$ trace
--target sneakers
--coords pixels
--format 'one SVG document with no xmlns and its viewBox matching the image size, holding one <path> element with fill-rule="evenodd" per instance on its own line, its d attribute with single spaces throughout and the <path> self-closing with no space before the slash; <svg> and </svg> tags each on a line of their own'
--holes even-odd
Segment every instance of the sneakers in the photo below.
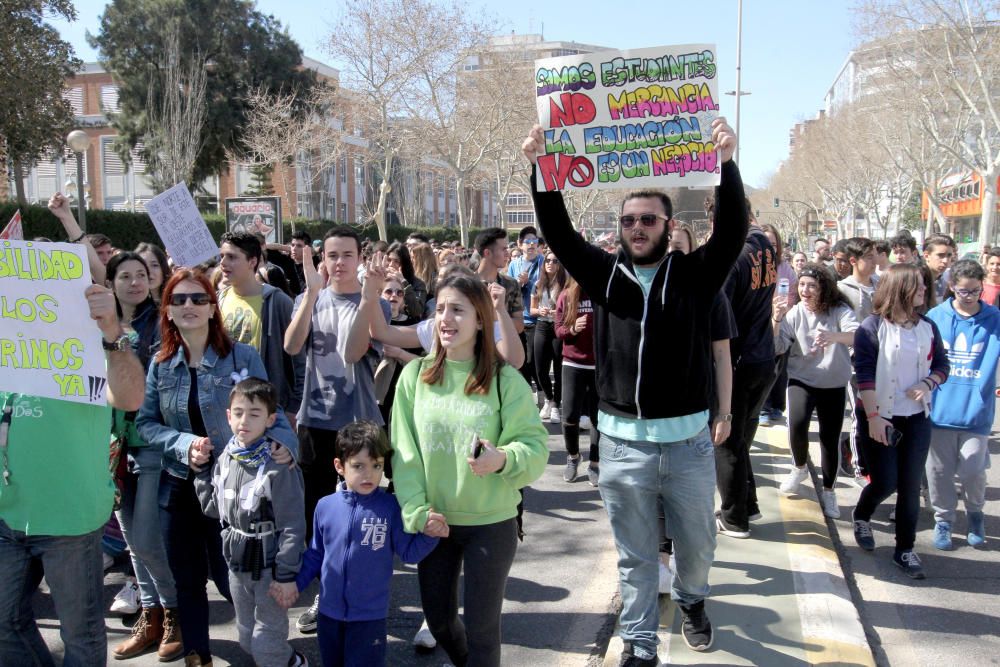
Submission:
<svg viewBox="0 0 1000 667">
<path fill-rule="evenodd" d="M 888 519 L 889 521 L 894 522 L 896 521 L 896 509 L 894 508 L 889 512 Z"/>
<path fill-rule="evenodd" d="M 289 660 L 288 667 L 308 667 L 309 663 L 306 657 L 301 653 L 297 651 L 294 651 L 292 656 Z"/>
<path fill-rule="evenodd" d="M 551 414 L 553 406 L 551 400 L 546 400 L 544 404 L 539 413 L 539 416 L 542 421 L 549 421 L 551 417 Z"/>
<path fill-rule="evenodd" d="M 760 412 L 759 419 L 759 426 L 764 427 L 770 427 L 774 424 L 770 413 L 766 410 Z"/>
<path fill-rule="evenodd" d="M 102 552 L 102 561 L 104 573 L 113 567 L 115 563 L 115 559 L 107 553 Z"/>
<path fill-rule="evenodd" d="M 952 531 L 951 522 L 940 521 L 935 524 L 933 532 L 933 544 L 936 549 L 948 551 L 953 550 L 952 537 Z"/>
<path fill-rule="evenodd" d="M 590 430 L 592 427 L 592 423 L 589 417 L 585 415 L 580 417 L 579 428 L 582 430 Z"/>
<path fill-rule="evenodd" d="M 870 522 L 854 519 L 853 522 L 854 537 L 859 547 L 866 551 L 873 551 L 875 547 L 874 537 L 871 529 Z"/>
<path fill-rule="evenodd" d="M 567 459 L 563 474 L 564 481 L 568 482 L 572 482 L 576 479 L 581 458 L 578 455 L 577 457 L 567 456 Z"/>
<path fill-rule="evenodd" d="M 658 583 L 658 592 L 661 594 L 669 594 L 672 587 L 673 573 L 667 565 L 663 563 L 662 559 L 658 559 L 659 572 Z"/>
<path fill-rule="evenodd" d="M 855 474 L 850 478 L 852 483 L 859 489 L 863 489 L 869 485 L 870 481 L 870 476 L 864 475 L 857 473 L 859 474 Z"/>
<path fill-rule="evenodd" d="M 748 507 L 748 521 L 757 521 L 763 518 L 759 508 L 759 505 L 753 504 Z"/>
<path fill-rule="evenodd" d="M 140 591 L 135 579 L 130 577 L 126 581 L 122 589 L 116 594 L 110 609 L 111 613 L 126 615 L 134 614 L 139 610 L 140 602 Z"/>
<path fill-rule="evenodd" d="M 315 632 L 317 628 L 318 618 L 319 595 L 316 596 L 313 603 L 307 611 L 300 615 L 296 622 L 296 628 L 303 633 L 310 633 Z"/>
<path fill-rule="evenodd" d="M 561 423 L 561 411 L 559 406 L 553 405 L 551 411 L 549 419 L 550 423 Z"/>
<path fill-rule="evenodd" d="M 683 638 L 688 647 L 695 651 L 705 651 L 711 647 L 713 640 L 713 633 L 711 624 L 704 610 L 704 600 L 691 605 L 679 605 L 683 615 L 682 625 L 681 629 Z"/>
<path fill-rule="evenodd" d="M 415 648 L 419 651 L 431 651 L 435 649 L 437 642 L 430 631 L 425 617 L 418 631 L 415 635 L 412 642 Z"/>
<path fill-rule="evenodd" d="M 657 657 L 647 658 L 640 658 L 634 654 L 631 643 L 626 641 L 617 667 L 658 667 L 660 663 Z"/>
<path fill-rule="evenodd" d="M 800 468 L 794 466 L 780 486 L 780 491 L 788 495 L 797 493 L 801 483 L 809 477 L 808 467 L 804 466 Z"/>
<path fill-rule="evenodd" d="M 738 539 L 746 539 L 750 537 L 750 529 L 742 530 L 734 526 L 729 525 L 718 512 L 716 515 L 716 522 L 718 533 L 724 535 Z"/>
<path fill-rule="evenodd" d="M 981 510 L 980 512 L 967 512 L 968 524 L 968 531 L 967 540 L 969 545 L 974 547 L 979 546 L 985 543 L 984 520 L 984 514 Z"/>
<path fill-rule="evenodd" d="M 599 481 L 599 467 L 592 465 L 588 466 L 588 480 L 589 484 L 593 487 L 598 487 Z"/>
<path fill-rule="evenodd" d="M 824 515 L 830 518 L 836 519 L 840 518 L 841 514 L 838 503 L 836 493 L 834 489 L 828 489 L 824 488 L 822 491 L 822 503 Z"/>
<path fill-rule="evenodd" d="M 919 557 L 911 550 L 893 554 L 893 562 L 903 570 L 904 574 L 911 578 L 921 580 L 926 578 Z"/>
</svg>

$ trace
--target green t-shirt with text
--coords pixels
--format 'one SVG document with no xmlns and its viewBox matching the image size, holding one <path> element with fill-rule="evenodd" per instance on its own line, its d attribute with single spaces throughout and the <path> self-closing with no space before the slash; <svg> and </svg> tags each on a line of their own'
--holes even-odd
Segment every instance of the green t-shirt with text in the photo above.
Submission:
<svg viewBox="0 0 1000 667">
<path fill-rule="evenodd" d="M 91 532 L 101 527 L 111 515 L 115 488 L 109 470 L 109 455 L 111 408 L 13 393 L 13 410 L 7 446 L 9 485 L 0 484 L 0 517 L 10 529 L 30 535 L 74 536 Z M 0 408 L 6 405 L 12 393 L 0 391 Z"/>
</svg>

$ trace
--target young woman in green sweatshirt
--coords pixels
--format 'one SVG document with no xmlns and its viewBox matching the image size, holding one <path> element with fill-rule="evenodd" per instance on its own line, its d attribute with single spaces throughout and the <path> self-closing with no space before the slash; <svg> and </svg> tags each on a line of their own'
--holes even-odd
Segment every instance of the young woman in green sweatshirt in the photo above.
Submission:
<svg viewBox="0 0 1000 667">
<path fill-rule="evenodd" d="M 435 320 L 435 347 L 430 357 L 410 362 L 400 377 L 393 407 L 392 428 L 394 484 L 407 532 L 438 531 L 439 545 L 418 567 L 422 603 L 430 630 L 455 665 L 500 665 L 500 615 L 506 581 L 516 549 L 518 490 L 540 477 L 548 460 L 547 432 L 541 422 L 528 385 L 518 371 L 502 363 L 493 340 L 493 307 L 485 285 L 469 271 L 453 271 L 438 284 Z M 464 564 L 465 578 L 465 624 L 458 617 L 458 582 Z"/>
</svg>

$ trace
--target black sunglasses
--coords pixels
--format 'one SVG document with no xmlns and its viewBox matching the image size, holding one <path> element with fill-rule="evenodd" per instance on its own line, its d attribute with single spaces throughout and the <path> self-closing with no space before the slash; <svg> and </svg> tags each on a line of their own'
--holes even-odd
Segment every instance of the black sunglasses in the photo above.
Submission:
<svg viewBox="0 0 1000 667">
<path fill-rule="evenodd" d="M 201 306 L 209 304 L 211 301 L 210 297 L 207 293 L 201 292 L 196 293 L 172 293 L 170 300 L 170 305 L 175 306 L 182 306 L 189 300 L 194 306 Z"/>
<path fill-rule="evenodd" d="M 645 227 L 651 227 L 655 225 L 658 219 L 667 219 L 666 217 L 654 214 L 643 214 L 638 216 L 632 215 L 624 215 L 620 216 L 619 221 L 624 229 L 629 229 L 635 226 L 638 221 Z"/>
</svg>

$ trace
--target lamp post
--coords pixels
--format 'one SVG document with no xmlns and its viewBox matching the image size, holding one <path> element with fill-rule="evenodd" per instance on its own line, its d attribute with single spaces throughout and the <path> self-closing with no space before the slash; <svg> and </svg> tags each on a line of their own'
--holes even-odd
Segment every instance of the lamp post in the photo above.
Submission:
<svg viewBox="0 0 1000 667">
<path fill-rule="evenodd" d="M 740 102 L 742 96 L 751 94 L 750 92 L 741 90 L 741 64 L 742 42 L 742 0 L 738 0 L 738 13 L 736 71 L 736 90 L 724 93 L 727 95 L 733 95 L 736 97 L 735 120 L 735 131 L 737 135 L 737 141 L 734 153 L 733 159 L 735 163 L 739 164 L 740 124 Z"/>
<path fill-rule="evenodd" d="M 77 204 L 79 223 L 81 230 L 86 231 L 86 203 L 84 189 L 84 175 L 83 158 L 90 145 L 90 137 L 82 130 L 74 130 L 67 135 L 66 141 L 71 150 L 76 154 L 77 166 Z"/>
</svg>

